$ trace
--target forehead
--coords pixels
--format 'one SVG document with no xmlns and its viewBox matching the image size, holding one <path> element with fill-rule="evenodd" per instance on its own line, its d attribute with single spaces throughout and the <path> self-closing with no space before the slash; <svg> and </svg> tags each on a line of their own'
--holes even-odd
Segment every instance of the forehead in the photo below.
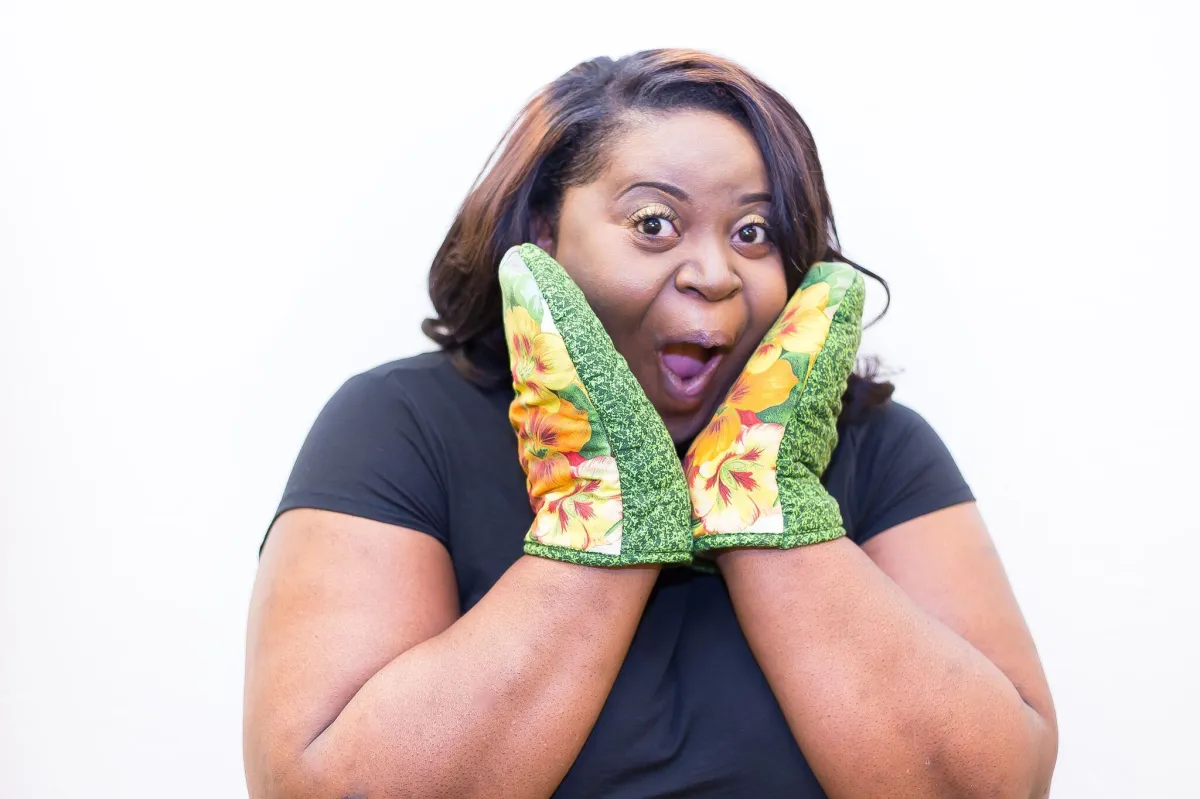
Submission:
<svg viewBox="0 0 1200 799">
<path fill-rule="evenodd" d="M 727 116 L 713 112 L 689 110 L 665 113 L 639 113 L 629 118 L 608 146 L 607 167 L 600 180 L 620 188 L 639 180 L 660 180 L 672 183 L 697 196 L 768 191 L 770 187 L 765 164 L 753 136 L 740 124 Z"/>
</svg>

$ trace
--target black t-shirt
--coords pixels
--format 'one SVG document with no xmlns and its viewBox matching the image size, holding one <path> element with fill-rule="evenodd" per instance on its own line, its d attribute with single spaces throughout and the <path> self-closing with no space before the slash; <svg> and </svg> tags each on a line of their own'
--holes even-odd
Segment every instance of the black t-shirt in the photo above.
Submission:
<svg viewBox="0 0 1200 799">
<path fill-rule="evenodd" d="M 447 547 L 454 566 L 462 611 L 469 610 L 522 554 L 523 538 L 533 518 L 507 412 L 512 388 L 482 389 L 465 380 L 442 353 L 429 353 L 380 366 L 348 380 L 321 411 L 297 459 L 277 513 L 300 507 L 336 511 L 401 526 L 432 535 Z M 721 576 L 682 568 L 663 569 L 609 697 L 585 745 L 554 796 L 563 797 L 812 797 L 824 796 L 742 634 Z M 969 488 L 940 438 L 918 414 L 893 401 L 839 428 L 839 442 L 823 481 L 839 503 L 849 537 L 858 543 L 912 518 L 973 498 Z"/>
</svg>

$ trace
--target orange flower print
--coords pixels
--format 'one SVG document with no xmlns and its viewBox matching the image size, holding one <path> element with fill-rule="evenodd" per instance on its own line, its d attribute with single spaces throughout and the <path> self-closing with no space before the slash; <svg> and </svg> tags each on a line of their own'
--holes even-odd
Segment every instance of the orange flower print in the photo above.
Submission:
<svg viewBox="0 0 1200 799">
<path fill-rule="evenodd" d="M 610 445 L 602 431 L 593 431 L 588 415 L 595 410 L 531 271 L 519 258 L 504 258 L 498 271 L 505 305 L 504 322 L 515 397 L 509 406 L 509 418 L 517 437 L 519 460 L 526 474 L 530 501 L 535 517 L 525 539 L 546 545 L 620 556 L 622 511 L 620 479 Z"/>
<path fill-rule="evenodd" d="M 686 459 L 685 470 L 689 472 L 722 457 L 734 444 L 741 432 L 744 424 L 756 424 L 758 420 L 755 414 L 786 402 L 798 380 L 787 360 L 779 359 L 757 373 L 745 370 L 739 376 L 713 418 L 692 444 Z"/>
<path fill-rule="evenodd" d="M 620 554 L 622 506 L 616 460 L 610 456 L 600 456 L 586 460 L 574 456 L 570 459 L 575 462 L 570 471 L 570 479 L 557 490 L 544 495 L 529 536 L 540 543 L 589 551 L 614 554 Z"/>
<path fill-rule="evenodd" d="M 826 345 L 834 317 L 857 277 L 851 266 L 822 262 L 814 265 L 805 278 L 807 285 L 793 295 L 750 359 L 711 421 L 692 443 L 684 463 L 693 509 L 693 536 L 728 533 L 782 533 L 784 524 L 775 464 L 785 429 L 794 417 L 797 398 L 806 390 L 816 359 Z"/>
<path fill-rule="evenodd" d="M 541 406 L 553 413 L 558 401 L 557 392 L 577 380 L 577 374 L 561 337 L 555 332 L 544 331 L 541 326 L 524 307 L 516 306 L 506 310 L 504 324 L 509 347 L 512 378 L 518 401 L 529 406 Z"/>
<path fill-rule="evenodd" d="M 760 373 L 772 367 L 778 360 L 784 351 L 810 353 L 809 368 L 810 372 L 816 355 L 824 345 L 832 320 L 825 312 L 830 298 L 830 287 L 828 283 L 818 282 L 797 293 L 790 301 L 779 318 L 768 332 L 746 366 L 746 372 Z"/>
<path fill-rule="evenodd" d="M 515 400 L 510 406 L 509 417 L 518 437 L 518 452 L 521 464 L 526 473 L 530 496 L 536 503 L 549 495 L 566 490 L 572 483 L 571 465 L 567 453 L 578 453 L 587 443 L 591 435 L 591 428 L 586 412 L 576 407 L 570 402 L 555 396 L 556 410 L 548 411 L 544 405 L 526 406 Z"/>
<path fill-rule="evenodd" d="M 718 533 L 747 532 L 783 532 L 782 508 L 779 504 L 775 470 L 777 453 L 784 431 L 783 424 L 764 423 L 745 428 L 732 447 L 715 460 L 703 463 L 688 477 L 695 519 L 700 523 L 693 531 L 696 536 Z"/>
</svg>

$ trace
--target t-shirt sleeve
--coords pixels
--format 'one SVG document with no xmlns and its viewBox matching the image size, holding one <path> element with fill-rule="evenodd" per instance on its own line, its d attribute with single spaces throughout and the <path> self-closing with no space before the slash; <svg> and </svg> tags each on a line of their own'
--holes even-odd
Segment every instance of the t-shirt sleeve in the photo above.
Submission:
<svg viewBox="0 0 1200 799">
<path fill-rule="evenodd" d="M 870 445 L 859 452 L 857 483 L 864 499 L 860 517 L 853 526 L 852 538 L 860 545 L 881 532 L 918 517 L 950 506 L 974 500 L 974 496 L 943 440 L 922 416 L 903 405 L 890 401 L 871 423 Z"/>
<path fill-rule="evenodd" d="M 405 390 L 397 373 L 365 372 L 349 379 L 330 399 L 316 419 L 298 455 L 274 517 L 295 508 L 314 508 L 344 513 L 404 527 L 428 534 L 447 545 L 447 506 L 444 471 L 429 425 L 421 423 L 419 412 Z"/>
</svg>

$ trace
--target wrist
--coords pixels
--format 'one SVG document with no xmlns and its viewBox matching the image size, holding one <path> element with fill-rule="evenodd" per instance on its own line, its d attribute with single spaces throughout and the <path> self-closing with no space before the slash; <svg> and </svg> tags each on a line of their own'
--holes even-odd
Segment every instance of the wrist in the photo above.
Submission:
<svg viewBox="0 0 1200 799">
<path fill-rule="evenodd" d="M 758 571 L 767 567 L 773 570 L 782 568 L 819 571 L 828 567 L 830 561 L 842 557 L 848 544 L 856 549 L 839 528 L 837 533 L 812 544 L 788 548 L 770 547 L 743 547 L 715 550 L 711 553 L 722 573 Z"/>
</svg>

